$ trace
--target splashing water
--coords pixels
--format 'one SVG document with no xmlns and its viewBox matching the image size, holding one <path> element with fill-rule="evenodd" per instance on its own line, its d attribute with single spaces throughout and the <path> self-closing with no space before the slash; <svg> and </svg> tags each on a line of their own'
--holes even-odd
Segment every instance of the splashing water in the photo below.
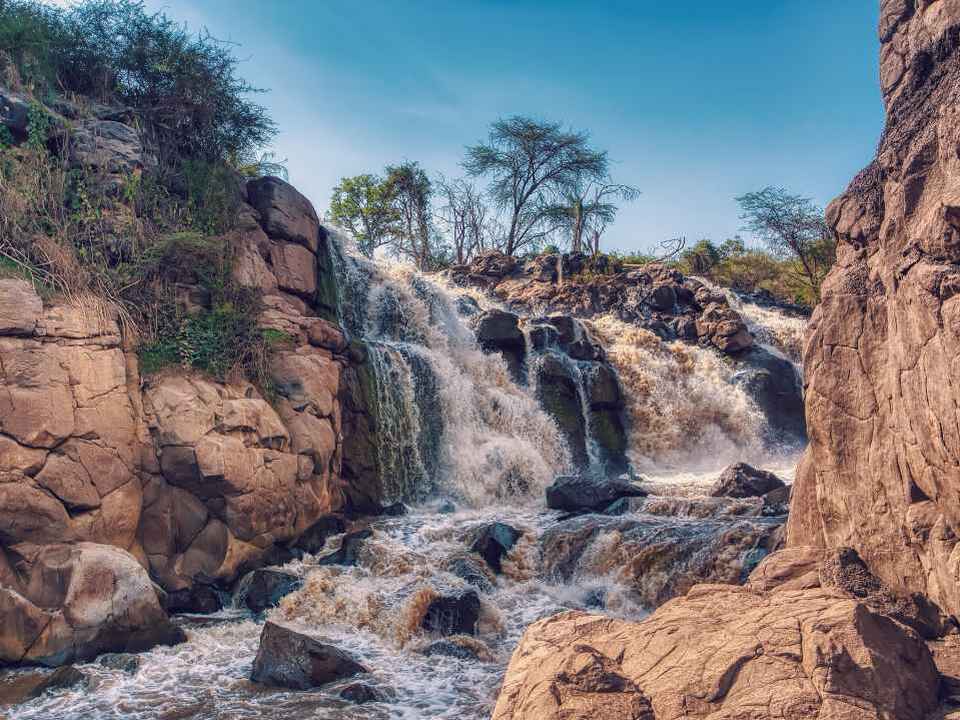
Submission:
<svg viewBox="0 0 960 720">
<path fill-rule="evenodd" d="M 631 462 L 646 474 L 651 498 L 631 500 L 624 516 L 565 518 L 543 508 L 543 488 L 569 466 L 569 453 L 555 423 L 538 407 L 533 384 L 517 385 L 500 356 L 483 353 L 458 308 L 459 291 L 438 284 L 407 267 L 373 264 L 357 256 L 347 239 L 335 234 L 330 250 L 337 277 L 337 314 L 344 329 L 364 342 L 377 385 L 379 458 L 388 496 L 419 503 L 404 517 L 376 519 L 352 567 L 318 565 L 311 555 L 286 567 L 304 577 L 304 587 L 288 596 L 267 616 L 334 643 L 370 668 L 371 673 L 305 692 L 258 686 L 249 679 L 263 624 L 233 608 L 200 621 L 185 619 L 189 642 L 140 654 L 140 667 L 131 673 L 94 663 L 80 665 L 87 685 L 53 691 L 8 711 L 11 720 L 276 720 L 306 717 L 330 720 L 450 718 L 476 720 L 489 717 L 509 658 L 527 625 L 565 609 L 584 609 L 640 621 L 652 606 L 700 581 L 737 582 L 761 553 L 775 522 L 763 517 L 760 499 L 736 500 L 698 498 L 725 463 L 744 459 L 782 474 L 795 460 L 763 449 L 764 417 L 731 379 L 732 369 L 711 350 L 661 341 L 649 332 L 605 316 L 587 324 L 591 334 L 601 340 L 618 375 L 628 406 Z M 451 639 L 476 653 L 477 661 L 423 653 L 439 636 L 423 629 L 424 613 L 438 593 L 471 589 L 453 570 L 452 560 L 464 558 L 480 565 L 484 583 L 476 637 Z M 523 533 L 496 575 L 468 550 L 475 532 L 490 522 L 505 522 Z M 344 687 L 359 681 L 383 690 L 388 700 L 355 705 L 339 696 Z M 460 508 L 444 515 L 430 494 L 456 497 Z"/>
</svg>

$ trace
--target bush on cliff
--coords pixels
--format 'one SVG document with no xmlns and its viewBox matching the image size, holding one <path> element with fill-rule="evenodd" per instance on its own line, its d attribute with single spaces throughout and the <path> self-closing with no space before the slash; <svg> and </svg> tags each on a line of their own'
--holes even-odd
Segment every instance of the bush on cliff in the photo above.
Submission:
<svg viewBox="0 0 960 720">
<path fill-rule="evenodd" d="M 249 99 L 254 88 L 237 76 L 232 48 L 204 33 L 194 35 L 161 13 L 151 14 L 136 0 L 87 0 L 64 10 L 33 0 L 0 0 L 0 90 L 30 109 L 23 125 L 0 124 L 0 273 L 28 278 L 44 293 L 107 300 L 118 306 L 125 328 L 139 338 L 144 371 L 153 371 L 172 364 L 189 365 L 221 378 L 237 370 L 269 391 L 266 357 L 275 340 L 255 325 L 260 297 L 232 280 L 232 248 L 223 236 L 234 226 L 243 199 L 242 178 L 277 168 L 270 155 L 258 152 L 276 131 L 264 109 Z M 119 132 L 117 162 L 81 156 L 84 140 L 100 152 L 97 138 Z"/>
</svg>

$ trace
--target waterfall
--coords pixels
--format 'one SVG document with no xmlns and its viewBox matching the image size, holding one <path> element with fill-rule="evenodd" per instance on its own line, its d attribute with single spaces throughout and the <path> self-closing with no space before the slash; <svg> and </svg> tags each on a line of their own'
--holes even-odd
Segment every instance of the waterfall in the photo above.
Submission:
<svg viewBox="0 0 960 720">
<path fill-rule="evenodd" d="M 337 282 L 337 318 L 351 337 L 365 345 L 367 370 L 373 375 L 377 454 L 383 501 L 419 501 L 434 493 L 452 494 L 479 505 L 520 496 L 542 496 L 543 488 L 569 466 L 569 453 L 555 423 L 539 406 L 533 393 L 513 380 L 499 355 L 483 353 L 460 311 L 464 306 L 445 288 L 404 265 L 372 262 L 359 256 L 343 233 L 331 232 L 329 237 L 330 253 Z"/>
</svg>

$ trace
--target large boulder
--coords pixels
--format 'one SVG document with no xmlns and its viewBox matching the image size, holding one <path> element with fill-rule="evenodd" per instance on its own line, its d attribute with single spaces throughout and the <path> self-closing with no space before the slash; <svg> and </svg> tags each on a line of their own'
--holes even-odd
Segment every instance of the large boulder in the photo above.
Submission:
<svg viewBox="0 0 960 720">
<path fill-rule="evenodd" d="M 284 625 L 268 621 L 261 632 L 260 643 L 251 674 L 251 680 L 264 684 L 299 690 L 304 690 L 325 685 L 334 681 L 369 672 L 357 659 L 345 651 Z"/>
<path fill-rule="evenodd" d="M 478 593 L 474 588 L 435 588 L 431 593 L 431 597 L 421 621 L 422 630 L 444 636 L 453 635 L 475 635 L 480 618 L 481 602 Z"/>
<path fill-rule="evenodd" d="M 130 554 L 116 547 L 83 542 L 75 544 L 22 545 L 8 551 L 0 560 L 0 616 L 3 620 L 0 636 L 0 662 L 11 664 L 37 664 L 54 666 L 89 660 L 104 652 L 138 652 L 160 644 L 174 644 L 185 640 L 184 632 L 169 621 L 146 572 Z"/>
<path fill-rule="evenodd" d="M 788 546 L 853 547 L 879 578 L 894 589 L 925 594 L 951 615 L 960 615 L 960 437 L 955 411 L 960 399 L 957 371 L 960 336 L 960 165 L 956 151 L 960 136 L 956 110 L 960 97 L 960 38 L 957 34 L 960 6 L 954 2 L 911 2 L 884 0 L 881 4 L 880 76 L 888 120 L 875 161 L 853 179 L 846 191 L 827 208 L 826 217 L 837 241 L 837 260 L 823 284 L 821 301 L 812 315 L 803 358 L 806 387 L 806 413 L 810 443 L 795 482 L 788 531 Z"/>
<path fill-rule="evenodd" d="M 302 245 L 314 254 L 318 250 L 321 230 L 318 218 L 312 204 L 290 184 L 277 177 L 269 176 L 249 181 L 246 186 L 247 194 L 250 203 L 259 213 L 261 223 L 267 235 L 274 239 Z"/>
<path fill-rule="evenodd" d="M 640 718 L 818 718 L 822 720 L 922 720 L 937 706 L 939 678 L 929 649 L 911 630 L 869 609 L 865 604 L 821 590 L 795 591 L 769 594 L 731 586 L 701 585 L 664 606 L 642 624 L 570 611 L 535 623 L 527 629 L 509 665 L 492 720 L 560 720 L 564 718 L 603 718 L 607 720 L 636 720 Z"/>
<path fill-rule="evenodd" d="M 276 607 L 285 596 L 299 589 L 303 583 L 302 577 L 297 573 L 280 568 L 267 567 L 255 570 L 243 577 L 238 584 L 236 596 L 240 603 L 255 614 L 260 614 L 272 607 Z"/>
<path fill-rule="evenodd" d="M 137 131 L 131 126 L 111 120 L 90 119 L 77 121 L 71 126 L 69 142 L 69 154 L 71 162 L 75 165 L 98 172 L 119 175 L 132 174 L 156 162 L 145 152 L 143 144 Z"/>
<path fill-rule="evenodd" d="M 0 124 L 4 124 L 16 139 L 24 139 L 27 134 L 29 121 L 30 103 L 27 98 L 4 87 L 0 87 Z"/>
<path fill-rule="evenodd" d="M 484 526 L 475 531 L 474 538 L 470 547 L 471 551 L 480 555 L 491 569 L 496 573 L 501 573 L 503 560 L 521 537 L 520 531 L 504 523 L 496 522 Z"/>
<path fill-rule="evenodd" d="M 737 463 L 726 468 L 722 473 L 710 492 L 711 497 L 723 497 L 736 498 L 759 497 L 785 487 L 784 482 L 773 473 L 755 468 L 746 463 Z"/>
<path fill-rule="evenodd" d="M 617 478 L 600 478 L 584 475 L 559 476 L 546 490 L 547 508 L 569 512 L 600 512 L 620 498 L 643 497 L 647 495 L 646 491 L 632 482 Z"/>
</svg>

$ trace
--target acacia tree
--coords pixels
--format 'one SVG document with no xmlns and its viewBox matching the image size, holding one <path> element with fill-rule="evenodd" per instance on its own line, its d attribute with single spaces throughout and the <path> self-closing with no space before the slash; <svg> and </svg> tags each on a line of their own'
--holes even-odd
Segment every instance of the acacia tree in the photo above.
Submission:
<svg viewBox="0 0 960 720">
<path fill-rule="evenodd" d="M 558 123 L 545 122 L 522 116 L 515 116 L 492 123 L 487 141 L 469 147 L 463 165 L 470 176 L 483 176 L 489 178 L 489 192 L 494 203 L 505 211 L 508 223 L 503 250 L 510 256 L 525 248 L 534 245 L 557 227 L 550 210 L 562 193 L 580 182 L 600 181 L 607 176 L 608 159 L 605 152 L 594 150 L 588 146 L 587 133 L 564 131 Z"/>
<path fill-rule="evenodd" d="M 396 166 L 388 166 L 385 171 L 389 194 L 399 219 L 399 226 L 394 238 L 393 248 L 395 255 L 408 257 L 420 270 L 428 269 L 433 255 L 431 244 L 431 198 L 433 190 L 430 179 L 417 162 L 408 161 Z"/>
<path fill-rule="evenodd" d="M 815 297 L 819 297 L 822 282 L 835 260 L 836 247 L 821 209 L 814 204 L 811 199 L 788 193 L 784 188 L 768 186 L 760 191 L 749 193 L 736 198 L 742 210 L 741 219 L 746 221 L 746 228 L 755 234 L 775 256 L 792 258 L 797 262 L 797 277 L 812 290 Z"/>
<path fill-rule="evenodd" d="M 372 259 L 377 248 L 391 244 L 399 229 L 401 218 L 394 202 L 394 187 L 379 177 L 371 174 L 364 174 L 353 177 L 343 178 L 334 190 L 328 214 L 331 220 L 350 231 L 356 239 L 361 253 Z"/>
<path fill-rule="evenodd" d="M 571 251 L 575 253 L 584 253 L 586 237 L 586 249 L 593 254 L 599 254 L 599 240 L 608 225 L 614 221 L 619 207 L 611 201 L 618 198 L 630 202 L 639 196 L 639 190 L 628 185 L 612 183 L 609 178 L 584 178 L 577 181 L 562 191 L 562 201 L 547 207 L 547 216 L 569 231 L 571 243 Z"/>
</svg>

